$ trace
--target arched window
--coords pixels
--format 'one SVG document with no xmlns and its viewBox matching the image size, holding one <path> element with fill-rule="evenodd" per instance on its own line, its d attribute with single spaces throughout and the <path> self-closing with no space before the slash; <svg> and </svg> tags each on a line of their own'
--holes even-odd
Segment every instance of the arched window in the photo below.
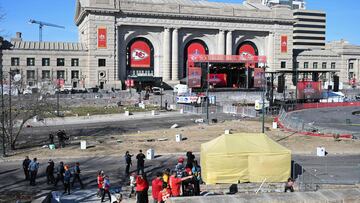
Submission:
<svg viewBox="0 0 360 203">
<path fill-rule="evenodd" d="M 183 77 L 184 79 L 187 75 L 187 71 L 188 65 L 187 63 L 189 55 L 206 55 L 209 53 L 207 45 L 203 41 L 199 39 L 194 39 L 196 40 L 192 40 L 187 43 L 184 50 L 184 62 Z"/>
<path fill-rule="evenodd" d="M 127 48 L 127 75 L 138 75 L 142 74 L 149 75 L 153 75 L 154 65 L 154 50 L 153 46 L 149 40 L 145 38 L 135 38 L 128 43 Z"/>
<path fill-rule="evenodd" d="M 244 41 L 246 42 L 242 42 L 238 47 L 237 51 L 237 55 L 243 55 L 241 54 L 257 56 L 258 54 L 258 50 L 256 46 L 253 42 L 249 41 Z"/>
</svg>

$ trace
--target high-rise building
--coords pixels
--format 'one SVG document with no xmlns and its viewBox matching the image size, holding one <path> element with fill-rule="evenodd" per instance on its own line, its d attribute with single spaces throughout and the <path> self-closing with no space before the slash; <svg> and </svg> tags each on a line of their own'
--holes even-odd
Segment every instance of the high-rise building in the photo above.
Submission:
<svg viewBox="0 0 360 203">
<path fill-rule="evenodd" d="M 294 45 L 294 49 L 325 49 L 326 20 L 326 13 L 322 11 L 308 10 L 293 10 L 293 16 L 295 20 L 293 36 Z"/>
<path fill-rule="evenodd" d="M 306 9 L 305 2 L 305 0 L 262 0 L 262 3 L 265 5 L 269 6 L 269 7 L 277 5 L 288 5 L 293 9 Z"/>
</svg>

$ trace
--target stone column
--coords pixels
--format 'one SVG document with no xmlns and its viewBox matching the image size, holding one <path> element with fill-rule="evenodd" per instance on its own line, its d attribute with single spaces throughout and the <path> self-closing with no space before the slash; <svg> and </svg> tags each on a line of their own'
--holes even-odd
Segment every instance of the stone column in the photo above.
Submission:
<svg viewBox="0 0 360 203">
<path fill-rule="evenodd" d="M 218 54 L 223 55 L 225 54 L 225 34 L 224 30 L 220 30 L 219 32 L 218 39 Z"/>
<path fill-rule="evenodd" d="M 170 59 L 171 61 L 170 54 L 170 29 L 168 28 L 164 28 L 164 33 L 163 38 L 164 36 L 163 43 L 163 62 L 162 73 L 163 81 L 169 81 L 170 79 Z"/>
<path fill-rule="evenodd" d="M 275 70 L 278 68 L 276 67 L 275 66 L 274 60 L 275 62 L 274 55 L 275 51 L 274 40 L 274 33 L 270 32 L 268 36 L 267 37 L 267 63 L 270 68 L 270 70 Z"/>
<path fill-rule="evenodd" d="M 232 55 L 232 44 L 233 46 L 232 41 L 232 32 L 231 30 L 227 32 L 226 41 L 226 55 Z"/>
<path fill-rule="evenodd" d="M 172 81 L 177 81 L 179 80 L 178 65 L 178 28 L 174 28 L 172 35 L 172 75 Z"/>
</svg>

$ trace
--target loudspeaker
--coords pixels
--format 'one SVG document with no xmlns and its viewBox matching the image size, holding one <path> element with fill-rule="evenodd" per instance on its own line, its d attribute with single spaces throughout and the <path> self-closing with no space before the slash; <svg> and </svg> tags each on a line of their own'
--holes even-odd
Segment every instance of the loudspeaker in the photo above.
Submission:
<svg viewBox="0 0 360 203">
<path fill-rule="evenodd" d="M 279 93 L 283 93 L 285 88 L 285 79 L 284 75 L 280 75 L 279 77 L 278 75 L 278 85 L 277 92 Z"/>
<path fill-rule="evenodd" d="M 319 79 L 319 74 L 317 72 L 313 72 L 312 75 L 312 81 L 317 82 Z"/>
<path fill-rule="evenodd" d="M 99 71 L 98 75 L 99 79 L 105 79 L 106 77 L 106 71 Z"/>
<path fill-rule="evenodd" d="M 339 76 L 335 75 L 334 75 L 333 79 L 334 83 L 334 92 L 338 92 L 339 90 Z"/>
</svg>

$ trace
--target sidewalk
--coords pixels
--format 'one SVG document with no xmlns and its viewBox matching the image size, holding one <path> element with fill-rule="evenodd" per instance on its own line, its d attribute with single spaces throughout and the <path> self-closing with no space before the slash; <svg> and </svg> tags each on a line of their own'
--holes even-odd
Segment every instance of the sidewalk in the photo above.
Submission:
<svg viewBox="0 0 360 203">
<path fill-rule="evenodd" d="M 110 122 L 128 120 L 152 119 L 154 118 L 177 117 L 183 116 L 183 114 L 181 114 L 177 111 L 167 112 L 157 112 L 157 114 L 153 116 L 151 111 L 149 112 L 140 112 L 132 113 L 131 115 L 127 116 L 124 114 L 115 114 L 97 115 L 87 116 L 69 117 L 65 117 L 47 118 L 42 121 L 38 121 L 30 120 L 25 124 L 34 127 L 50 126 L 65 125 L 84 124 L 104 122 Z"/>
</svg>

